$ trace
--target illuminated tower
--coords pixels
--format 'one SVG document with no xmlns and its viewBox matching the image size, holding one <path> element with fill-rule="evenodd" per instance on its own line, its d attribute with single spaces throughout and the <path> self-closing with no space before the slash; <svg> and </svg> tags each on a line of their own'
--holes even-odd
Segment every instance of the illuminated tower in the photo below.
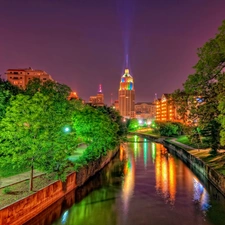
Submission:
<svg viewBox="0 0 225 225">
<path fill-rule="evenodd" d="M 100 106 L 104 106 L 104 95 L 102 91 L 102 86 L 100 83 L 99 87 L 98 92 L 96 96 L 90 96 L 89 103 L 93 104 L 91 105 Z"/>
<path fill-rule="evenodd" d="M 134 118 L 135 116 L 135 107 L 134 109 L 135 101 L 135 94 L 133 78 L 129 73 L 129 69 L 125 69 L 125 73 L 121 78 L 119 92 L 119 109 L 120 113 L 123 117 L 130 118 Z"/>
</svg>

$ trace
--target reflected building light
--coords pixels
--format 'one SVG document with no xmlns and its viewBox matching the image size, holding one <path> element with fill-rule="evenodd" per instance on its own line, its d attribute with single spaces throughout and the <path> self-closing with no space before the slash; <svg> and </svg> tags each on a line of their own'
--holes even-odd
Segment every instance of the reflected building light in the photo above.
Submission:
<svg viewBox="0 0 225 225">
<path fill-rule="evenodd" d="M 148 144 L 146 139 L 144 139 L 144 164 L 145 168 L 147 168 L 148 154 Z"/>
<path fill-rule="evenodd" d="M 163 156 L 161 160 L 162 160 L 162 175 L 161 173 L 162 179 L 162 192 L 165 198 L 169 197 L 168 196 L 168 174 L 167 161 L 165 157 Z"/>
<path fill-rule="evenodd" d="M 156 144 L 154 143 L 153 142 L 151 147 L 152 153 L 152 158 L 153 164 L 155 162 L 156 154 Z"/>
<path fill-rule="evenodd" d="M 124 153 L 124 147 L 121 143 L 120 148 L 120 161 L 123 161 Z"/>
<path fill-rule="evenodd" d="M 168 159 L 167 151 L 162 145 L 158 144 L 155 146 L 157 147 L 155 163 L 155 170 L 156 186 L 156 190 L 159 195 L 163 197 L 166 201 L 166 203 L 169 203 L 174 206 L 176 194 L 176 167 L 175 163 L 174 158 L 170 157 Z M 152 152 L 153 150 L 153 145 L 152 147 Z"/>
<path fill-rule="evenodd" d="M 134 150 L 135 162 L 137 160 L 138 148 L 138 143 L 136 141 L 134 144 Z"/>
<path fill-rule="evenodd" d="M 127 214 L 129 206 L 129 202 L 133 194 L 135 183 L 135 163 L 132 156 L 131 155 L 125 165 L 124 170 L 125 177 L 124 180 L 122 192 L 122 197 L 123 201 L 124 209 L 125 214 Z"/>
<path fill-rule="evenodd" d="M 171 204 L 173 205 L 175 201 L 176 189 L 176 169 L 175 171 L 176 167 L 175 164 L 174 159 L 173 157 L 169 157 L 169 162 L 168 160 L 169 164 L 169 191 Z"/>
<path fill-rule="evenodd" d="M 193 199 L 195 203 L 199 203 L 200 204 L 200 208 L 202 211 L 206 211 L 211 207 L 209 203 L 210 203 L 209 200 L 209 195 L 208 193 L 202 184 L 194 177 L 193 180 L 193 184 L 194 188 L 193 191 L 194 191 L 193 195 Z"/>
<path fill-rule="evenodd" d="M 65 211 L 62 217 L 61 222 L 63 224 L 65 224 L 68 218 L 68 214 L 69 214 L 67 209 L 66 213 Z"/>
</svg>

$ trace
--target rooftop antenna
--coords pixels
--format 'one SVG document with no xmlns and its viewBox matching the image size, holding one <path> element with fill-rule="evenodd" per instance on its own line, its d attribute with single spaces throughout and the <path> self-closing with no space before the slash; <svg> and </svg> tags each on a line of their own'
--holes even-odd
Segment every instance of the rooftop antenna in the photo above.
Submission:
<svg viewBox="0 0 225 225">
<path fill-rule="evenodd" d="M 99 88 L 98 93 L 102 93 L 102 86 L 103 85 L 99 84 Z"/>
<path fill-rule="evenodd" d="M 113 93 L 111 93 L 111 105 L 113 105 Z"/>
</svg>

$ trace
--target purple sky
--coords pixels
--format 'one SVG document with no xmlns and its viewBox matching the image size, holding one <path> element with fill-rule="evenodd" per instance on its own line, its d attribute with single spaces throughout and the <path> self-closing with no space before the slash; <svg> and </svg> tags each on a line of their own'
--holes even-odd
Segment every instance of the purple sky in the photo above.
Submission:
<svg viewBox="0 0 225 225">
<path fill-rule="evenodd" d="M 188 75 L 193 72 L 192 66 L 197 62 L 196 49 L 204 44 L 208 39 L 213 37 L 225 16 L 225 0 L 189 0 L 185 1 L 177 0 L 35 0 L 0 0 L 0 75 L 4 73 L 8 68 L 18 68 L 31 67 L 35 69 L 42 69 L 49 73 L 58 82 L 68 84 L 83 99 L 88 100 L 89 96 L 97 93 L 99 83 L 101 83 L 105 96 L 106 104 L 110 102 L 110 93 L 116 101 L 121 74 L 124 70 L 126 52 L 129 51 L 129 62 L 131 73 L 135 80 L 136 101 L 152 101 L 156 92 L 160 98 L 162 93 L 169 93 L 182 86 Z"/>
</svg>

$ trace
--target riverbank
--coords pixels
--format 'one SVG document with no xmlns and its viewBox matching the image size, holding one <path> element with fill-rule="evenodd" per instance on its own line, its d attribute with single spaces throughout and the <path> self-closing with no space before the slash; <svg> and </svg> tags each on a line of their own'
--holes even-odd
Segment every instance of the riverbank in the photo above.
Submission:
<svg viewBox="0 0 225 225">
<path fill-rule="evenodd" d="M 0 212 L 0 224 L 8 225 L 6 224 L 14 225 L 23 224 L 41 212 L 64 196 L 70 192 L 75 190 L 78 187 L 84 184 L 89 178 L 93 176 L 107 164 L 109 163 L 116 154 L 120 148 L 109 151 L 106 156 L 102 156 L 97 161 L 91 162 L 87 165 L 81 168 L 78 172 L 74 172 L 67 176 L 66 182 L 57 181 L 40 190 L 35 193 L 1 209 Z"/>
<path fill-rule="evenodd" d="M 215 156 L 210 155 L 209 152 L 210 149 L 196 149 L 190 146 L 185 145 L 174 140 L 173 139 L 167 140 L 168 138 L 164 137 L 158 138 L 154 136 L 147 134 L 139 133 L 131 133 L 143 137 L 155 142 L 163 144 L 173 155 L 175 155 L 188 165 L 189 167 L 201 177 L 207 178 L 225 197 L 225 152 L 221 151 Z"/>
</svg>

